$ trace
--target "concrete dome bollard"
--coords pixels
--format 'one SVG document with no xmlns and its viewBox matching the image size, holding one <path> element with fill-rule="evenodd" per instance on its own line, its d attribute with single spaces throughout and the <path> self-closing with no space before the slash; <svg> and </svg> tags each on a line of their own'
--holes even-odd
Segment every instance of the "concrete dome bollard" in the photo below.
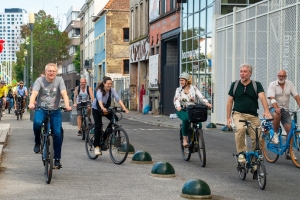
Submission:
<svg viewBox="0 0 300 200">
<path fill-rule="evenodd" d="M 217 128 L 215 124 L 214 123 L 211 123 L 207 124 L 206 128 Z"/>
<path fill-rule="evenodd" d="M 152 167 L 151 174 L 153 177 L 166 178 L 175 177 L 175 171 L 172 165 L 168 162 L 158 162 Z"/>
<path fill-rule="evenodd" d="M 222 130 L 223 131 L 227 131 L 232 132 L 233 131 L 232 127 L 228 127 L 227 125 L 223 127 Z"/>
<path fill-rule="evenodd" d="M 211 199 L 212 197 L 211 193 L 210 188 L 207 183 L 199 179 L 190 179 L 192 180 L 188 180 L 184 185 L 182 189 L 182 192 L 180 196 L 187 199 Z"/>
<path fill-rule="evenodd" d="M 135 164 L 151 164 L 153 163 L 151 155 L 148 152 L 140 150 L 138 151 L 133 155 L 132 160 L 131 162 Z"/>
<path fill-rule="evenodd" d="M 129 143 L 128 147 L 127 146 L 127 145 L 126 141 L 121 148 L 119 150 L 120 153 L 123 153 L 121 152 L 125 153 L 126 149 L 127 148 L 129 148 L 128 150 L 128 154 L 134 154 L 135 152 L 135 150 L 132 144 Z"/>
</svg>

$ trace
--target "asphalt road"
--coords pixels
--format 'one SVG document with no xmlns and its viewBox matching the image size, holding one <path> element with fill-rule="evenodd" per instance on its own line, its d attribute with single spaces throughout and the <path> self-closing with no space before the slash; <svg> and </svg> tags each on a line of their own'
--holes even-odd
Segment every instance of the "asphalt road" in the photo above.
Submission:
<svg viewBox="0 0 300 200">
<path fill-rule="evenodd" d="M 175 170 L 176 178 L 155 178 L 151 176 L 152 165 L 131 164 L 132 155 L 121 165 L 114 164 L 110 159 L 108 152 L 105 152 L 95 160 L 90 160 L 85 153 L 84 142 L 76 134 L 77 127 L 64 123 L 65 134 L 61 160 L 63 168 L 59 170 L 54 170 L 52 180 L 49 185 L 45 183 L 41 155 L 33 153 L 33 140 L 32 123 L 27 115 L 22 121 L 17 121 L 15 116 L 5 115 L 0 123 L 10 123 L 12 128 L 8 140 L 8 144 L 4 150 L 4 155 L 1 163 L 0 186 L 0 200 L 13 199 L 88 199 L 139 199 L 151 200 L 162 199 L 182 199 L 180 196 L 183 185 L 190 179 L 200 179 L 208 183 L 214 199 L 299 199 L 300 193 L 299 187 L 300 169 L 296 168 L 291 161 L 285 160 L 282 155 L 274 165 L 266 162 L 267 176 L 267 185 L 264 191 L 260 190 L 257 181 L 253 180 L 250 171 L 245 181 L 240 180 L 236 169 L 237 165 L 232 155 L 235 151 L 234 138 L 233 133 L 216 130 L 204 130 L 207 155 L 207 164 L 204 169 L 198 164 L 199 159 L 197 154 L 193 154 L 189 162 L 183 161 L 179 145 L 179 129 L 160 127 L 126 119 L 120 122 L 129 134 L 130 143 L 138 150 L 143 150 L 149 152 L 154 162 L 162 161 L 171 163 Z"/>
</svg>

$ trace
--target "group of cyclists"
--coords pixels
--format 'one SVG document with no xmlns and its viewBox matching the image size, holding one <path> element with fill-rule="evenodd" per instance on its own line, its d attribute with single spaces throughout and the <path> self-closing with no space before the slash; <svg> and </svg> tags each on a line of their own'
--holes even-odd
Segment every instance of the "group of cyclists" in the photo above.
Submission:
<svg viewBox="0 0 300 200">
<path fill-rule="evenodd" d="M 62 139 L 61 126 L 62 128 L 62 119 L 60 109 L 59 110 L 61 96 L 63 99 L 66 111 L 71 111 L 72 109 L 69 104 L 69 98 L 67 94 L 66 87 L 62 77 L 57 77 L 57 65 L 53 63 L 48 63 L 45 67 L 45 75 L 38 77 L 33 85 L 28 107 L 31 110 L 35 109 L 33 124 L 33 127 L 35 139 L 35 144 L 33 149 L 35 153 L 40 153 L 40 142 L 41 126 L 46 116 L 46 111 L 40 107 L 46 108 L 51 110 L 51 126 L 52 128 L 54 148 L 54 165 L 57 169 L 63 167 L 60 161 L 61 157 Z M 87 85 L 85 77 L 80 79 L 80 85 L 75 89 L 74 96 L 74 106 L 79 108 L 81 103 L 91 102 L 90 109 L 92 111 L 95 123 L 95 138 L 94 142 L 95 152 L 96 155 L 101 155 L 100 145 L 102 145 L 100 140 L 102 132 L 102 116 L 104 116 L 111 120 L 112 116 L 107 111 L 110 105 L 112 98 L 115 98 L 125 112 L 129 112 L 115 91 L 112 87 L 112 79 L 109 77 L 104 77 L 103 80 L 96 89 L 96 98 L 94 98 L 92 88 Z M 78 110 L 78 131 L 77 135 L 81 135 L 81 112 Z M 90 115 L 91 111 L 88 112 Z"/>
<path fill-rule="evenodd" d="M 1 111 L 4 116 L 6 108 L 10 113 L 10 110 L 14 109 L 15 113 L 16 113 L 17 106 L 16 101 L 17 103 L 17 97 L 21 97 L 22 105 L 22 112 L 24 113 L 26 106 L 26 99 L 28 95 L 28 91 L 26 86 L 25 86 L 23 81 L 18 81 L 20 82 L 13 81 L 12 84 L 8 85 L 6 83 L 4 80 L 1 80 L 0 83 L 0 98 L 2 103 L 0 112 Z"/>
<path fill-rule="evenodd" d="M 291 128 L 291 119 L 289 113 L 285 110 L 289 108 L 290 98 L 292 95 L 300 108 L 300 98 L 293 83 L 287 79 L 287 72 L 284 70 L 279 70 L 277 74 L 277 79 L 269 84 L 266 95 L 260 82 L 251 80 L 252 70 L 252 65 L 245 63 L 240 66 L 240 79 L 232 83 L 228 93 L 229 96 L 227 102 L 226 111 L 227 125 L 230 129 L 232 127 L 232 119 L 236 127 L 235 138 L 236 147 L 238 155 L 238 162 L 242 163 L 246 163 L 245 154 L 247 147 L 245 141 L 246 129 L 244 122 L 239 122 L 239 120 L 249 120 L 254 127 L 260 127 L 260 120 L 258 116 L 258 98 L 261 102 L 264 110 L 263 114 L 263 118 L 274 119 L 273 124 L 275 133 L 271 143 L 278 145 L 278 129 L 281 122 L 288 135 Z M 183 146 L 188 146 L 187 138 L 187 134 L 189 130 L 189 120 L 187 111 L 182 111 L 182 108 L 190 104 L 195 104 L 196 97 L 200 98 L 209 108 L 213 106 L 208 102 L 197 88 L 191 84 L 190 74 L 184 72 L 179 77 L 180 87 L 176 89 L 174 99 L 174 105 L 178 116 L 182 123 Z M 254 130 L 248 129 L 248 132 L 251 138 L 252 144 L 252 150 L 255 150 L 256 144 Z M 297 160 L 293 152 L 286 151 L 286 159 L 291 159 L 292 155 Z M 260 145 L 261 143 L 261 133 L 260 136 Z"/>
</svg>

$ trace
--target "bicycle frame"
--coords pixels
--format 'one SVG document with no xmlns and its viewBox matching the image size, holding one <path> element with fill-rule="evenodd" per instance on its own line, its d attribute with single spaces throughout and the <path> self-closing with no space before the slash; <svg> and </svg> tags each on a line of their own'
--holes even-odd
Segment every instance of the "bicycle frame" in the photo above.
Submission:
<svg viewBox="0 0 300 200">
<path fill-rule="evenodd" d="M 44 133 L 42 133 L 43 143 L 43 152 L 42 150 L 43 154 L 42 156 L 43 162 L 46 158 L 48 156 L 46 155 L 46 151 L 44 151 L 44 148 L 46 148 L 46 143 L 48 139 L 48 136 L 51 135 L 52 135 L 50 123 L 50 114 L 51 114 L 48 110 L 46 116 L 44 123 L 43 122 L 44 128 Z"/>
<path fill-rule="evenodd" d="M 274 144 L 270 142 L 268 142 L 267 147 L 269 150 L 279 155 L 282 155 L 289 149 L 290 145 L 290 141 L 293 136 L 294 138 L 295 133 L 297 130 L 297 111 L 294 111 L 293 113 L 293 117 L 290 131 L 286 140 L 285 144 L 283 144 L 282 135 L 282 130 L 280 127 L 279 131 L 279 135 L 281 135 L 279 138 L 279 144 Z M 264 125 L 267 126 L 270 132 L 269 134 L 273 136 L 274 134 L 273 124 L 271 123 Z M 264 135 L 264 137 L 267 137 L 269 135 Z"/>
</svg>

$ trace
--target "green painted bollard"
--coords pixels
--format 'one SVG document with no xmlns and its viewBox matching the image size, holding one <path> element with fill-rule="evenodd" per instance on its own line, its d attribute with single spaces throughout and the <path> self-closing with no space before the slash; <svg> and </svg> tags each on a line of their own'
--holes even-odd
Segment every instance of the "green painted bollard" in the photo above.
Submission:
<svg viewBox="0 0 300 200">
<path fill-rule="evenodd" d="M 121 152 L 125 153 L 126 149 L 129 148 L 128 150 L 128 154 L 134 154 L 135 153 L 135 149 L 134 148 L 132 144 L 131 146 L 130 142 L 127 148 L 127 143 L 124 143 L 123 145 L 119 150 L 120 153 L 123 153 Z"/>
<path fill-rule="evenodd" d="M 175 177 L 175 171 L 172 165 L 168 162 L 158 162 L 152 167 L 151 174 L 153 177 L 166 178 Z"/>
<path fill-rule="evenodd" d="M 211 193 L 210 188 L 207 183 L 199 179 L 191 179 L 185 183 L 182 189 L 182 192 L 180 196 L 187 199 L 211 199 L 212 197 Z"/>
<path fill-rule="evenodd" d="M 217 128 L 215 124 L 214 123 L 211 123 L 207 124 L 206 128 Z"/>
<path fill-rule="evenodd" d="M 228 131 L 232 132 L 233 131 L 232 127 L 228 127 L 227 125 L 223 127 L 222 130 L 223 131 Z"/>
<path fill-rule="evenodd" d="M 131 162 L 135 164 L 151 164 L 153 163 L 151 155 L 148 152 L 140 150 L 138 151 L 133 155 L 132 160 Z"/>
</svg>

